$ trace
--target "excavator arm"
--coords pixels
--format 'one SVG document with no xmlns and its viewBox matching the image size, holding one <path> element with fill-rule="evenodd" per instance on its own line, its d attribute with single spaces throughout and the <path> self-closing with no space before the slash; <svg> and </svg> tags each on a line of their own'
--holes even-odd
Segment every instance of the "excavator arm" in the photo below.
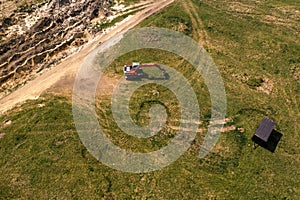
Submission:
<svg viewBox="0 0 300 200">
<path fill-rule="evenodd" d="M 143 63 L 145 64 L 136 63 L 134 62 L 131 66 L 125 65 L 124 68 L 124 73 L 126 80 L 139 79 L 140 79 L 145 76 L 144 72 L 143 72 L 142 68 L 153 67 L 155 67 L 162 71 L 163 75 L 166 79 L 169 78 L 167 73 L 166 73 L 165 69 L 162 68 L 159 64 L 153 63 Z"/>
</svg>

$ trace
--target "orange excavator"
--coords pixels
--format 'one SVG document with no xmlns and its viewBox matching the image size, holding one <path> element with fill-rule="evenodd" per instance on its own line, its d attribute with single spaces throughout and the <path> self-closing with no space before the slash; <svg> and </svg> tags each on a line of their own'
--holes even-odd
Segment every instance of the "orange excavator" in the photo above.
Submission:
<svg viewBox="0 0 300 200">
<path fill-rule="evenodd" d="M 143 68 L 150 67 L 155 67 L 162 71 L 162 75 L 164 76 L 164 79 L 169 79 L 169 76 L 165 70 L 159 65 L 155 63 L 149 63 L 141 64 L 138 62 L 133 62 L 132 65 L 124 65 L 124 71 L 125 79 L 128 80 L 139 80 L 143 78 L 148 78 L 147 74 L 145 72 L 144 74 Z"/>
</svg>

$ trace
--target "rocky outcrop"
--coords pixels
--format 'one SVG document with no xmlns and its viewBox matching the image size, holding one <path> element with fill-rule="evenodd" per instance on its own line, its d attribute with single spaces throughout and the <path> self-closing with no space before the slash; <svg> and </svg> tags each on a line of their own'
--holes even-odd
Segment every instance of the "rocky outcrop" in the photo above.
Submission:
<svg viewBox="0 0 300 200">
<path fill-rule="evenodd" d="M 13 14 L 9 17 L 3 19 L 0 23 L 0 86 L 0 98 L 4 96 L 7 92 L 30 78 L 32 74 L 37 73 L 49 67 L 53 64 L 72 53 L 85 43 L 96 34 L 100 30 L 93 27 L 91 21 L 96 18 L 111 15 L 109 9 L 111 2 L 110 0 L 49 0 L 41 4 L 29 6 L 25 11 L 20 11 Z"/>
</svg>

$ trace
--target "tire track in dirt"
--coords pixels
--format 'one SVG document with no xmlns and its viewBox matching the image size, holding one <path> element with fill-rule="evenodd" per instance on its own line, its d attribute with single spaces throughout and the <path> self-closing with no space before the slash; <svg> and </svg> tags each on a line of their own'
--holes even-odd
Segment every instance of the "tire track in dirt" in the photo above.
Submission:
<svg viewBox="0 0 300 200">
<path fill-rule="evenodd" d="M 194 27 L 196 32 L 197 32 L 198 37 L 198 41 L 202 46 L 211 47 L 211 45 L 209 42 L 209 37 L 205 29 L 205 27 L 199 15 L 195 6 L 191 0 L 183 0 L 182 3 L 184 8 L 188 13 L 189 14 L 192 21 L 193 27 Z"/>
</svg>

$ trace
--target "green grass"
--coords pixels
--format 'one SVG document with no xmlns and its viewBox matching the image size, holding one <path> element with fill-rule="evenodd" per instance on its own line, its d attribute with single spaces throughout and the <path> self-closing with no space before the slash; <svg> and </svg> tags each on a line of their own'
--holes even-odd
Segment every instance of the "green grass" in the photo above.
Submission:
<svg viewBox="0 0 300 200">
<path fill-rule="evenodd" d="M 293 28 L 263 21 L 264 15 L 273 13 L 272 9 L 285 4 L 300 7 L 298 1 L 270 1 L 257 3 L 241 1 L 245 4 L 255 6 L 257 14 L 253 15 L 232 11 L 224 1 L 193 1 L 192 2 L 201 19 L 209 40 L 204 47 L 209 51 L 219 69 L 225 84 L 228 101 L 228 109 L 227 116 L 234 120 L 229 124 L 244 128 L 245 132 L 233 131 L 222 134 L 215 149 L 204 159 L 197 158 L 199 147 L 203 140 L 204 134 L 198 134 L 195 142 L 181 158 L 162 170 L 145 174 L 130 174 L 111 169 L 102 164 L 90 155 L 79 139 L 74 126 L 71 104 L 68 98 L 46 95 L 35 101 L 30 101 L 0 117 L 0 133 L 6 133 L 0 140 L 0 198 L 5 199 L 29 198 L 58 199 L 220 199 L 297 199 L 300 195 L 299 169 L 300 165 L 300 155 L 299 136 L 300 85 L 294 77 L 291 67 L 299 64 L 300 39 Z M 200 75 L 196 73 L 190 65 L 180 57 L 160 50 L 146 49 L 131 52 L 118 58 L 107 71 L 107 76 L 122 77 L 122 66 L 133 61 L 148 62 L 157 62 L 173 67 L 188 78 L 196 93 L 200 106 L 203 124 L 201 128 L 207 128 L 210 112 L 209 93 Z M 135 139 L 119 130 L 112 118 L 109 96 L 102 96 L 97 99 L 97 113 L 101 118 L 100 123 L 113 142 L 123 148 L 138 152 L 149 152 L 160 148 L 168 143 L 175 133 L 167 129 L 151 139 Z M 179 118 L 178 103 L 173 93 L 164 87 L 151 84 L 137 90 L 130 100 L 130 111 L 132 118 L 137 124 L 145 125 L 149 122 L 148 111 L 152 104 L 157 103 L 167 107 L 169 124 L 176 126 Z M 169 7 L 142 22 L 140 26 L 154 26 L 165 27 L 180 31 L 196 39 L 196 34 L 199 27 L 192 23 L 191 17 L 196 16 L 185 12 L 181 3 L 177 1 Z M 262 148 L 252 149 L 251 137 L 263 116 L 268 116 L 277 122 L 276 129 L 284 134 L 274 154 Z M 273 88 L 270 95 L 257 90 L 256 87 L 262 84 L 261 79 L 267 79 L 273 81 Z M 6 126 L 1 124 L 6 120 L 11 120 L 13 124 Z M 159 90 L 159 97 L 150 91 Z M 42 103 L 45 107 L 38 107 Z"/>
<path fill-rule="evenodd" d="M 191 20 L 188 13 L 187 14 L 179 3 L 175 3 L 163 10 L 153 17 L 153 16 L 150 17 L 146 20 L 141 23 L 138 27 L 145 27 L 145 26 L 149 27 L 153 26 L 166 28 L 184 33 L 185 34 L 191 36 L 192 32 L 193 29 Z"/>
</svg>

